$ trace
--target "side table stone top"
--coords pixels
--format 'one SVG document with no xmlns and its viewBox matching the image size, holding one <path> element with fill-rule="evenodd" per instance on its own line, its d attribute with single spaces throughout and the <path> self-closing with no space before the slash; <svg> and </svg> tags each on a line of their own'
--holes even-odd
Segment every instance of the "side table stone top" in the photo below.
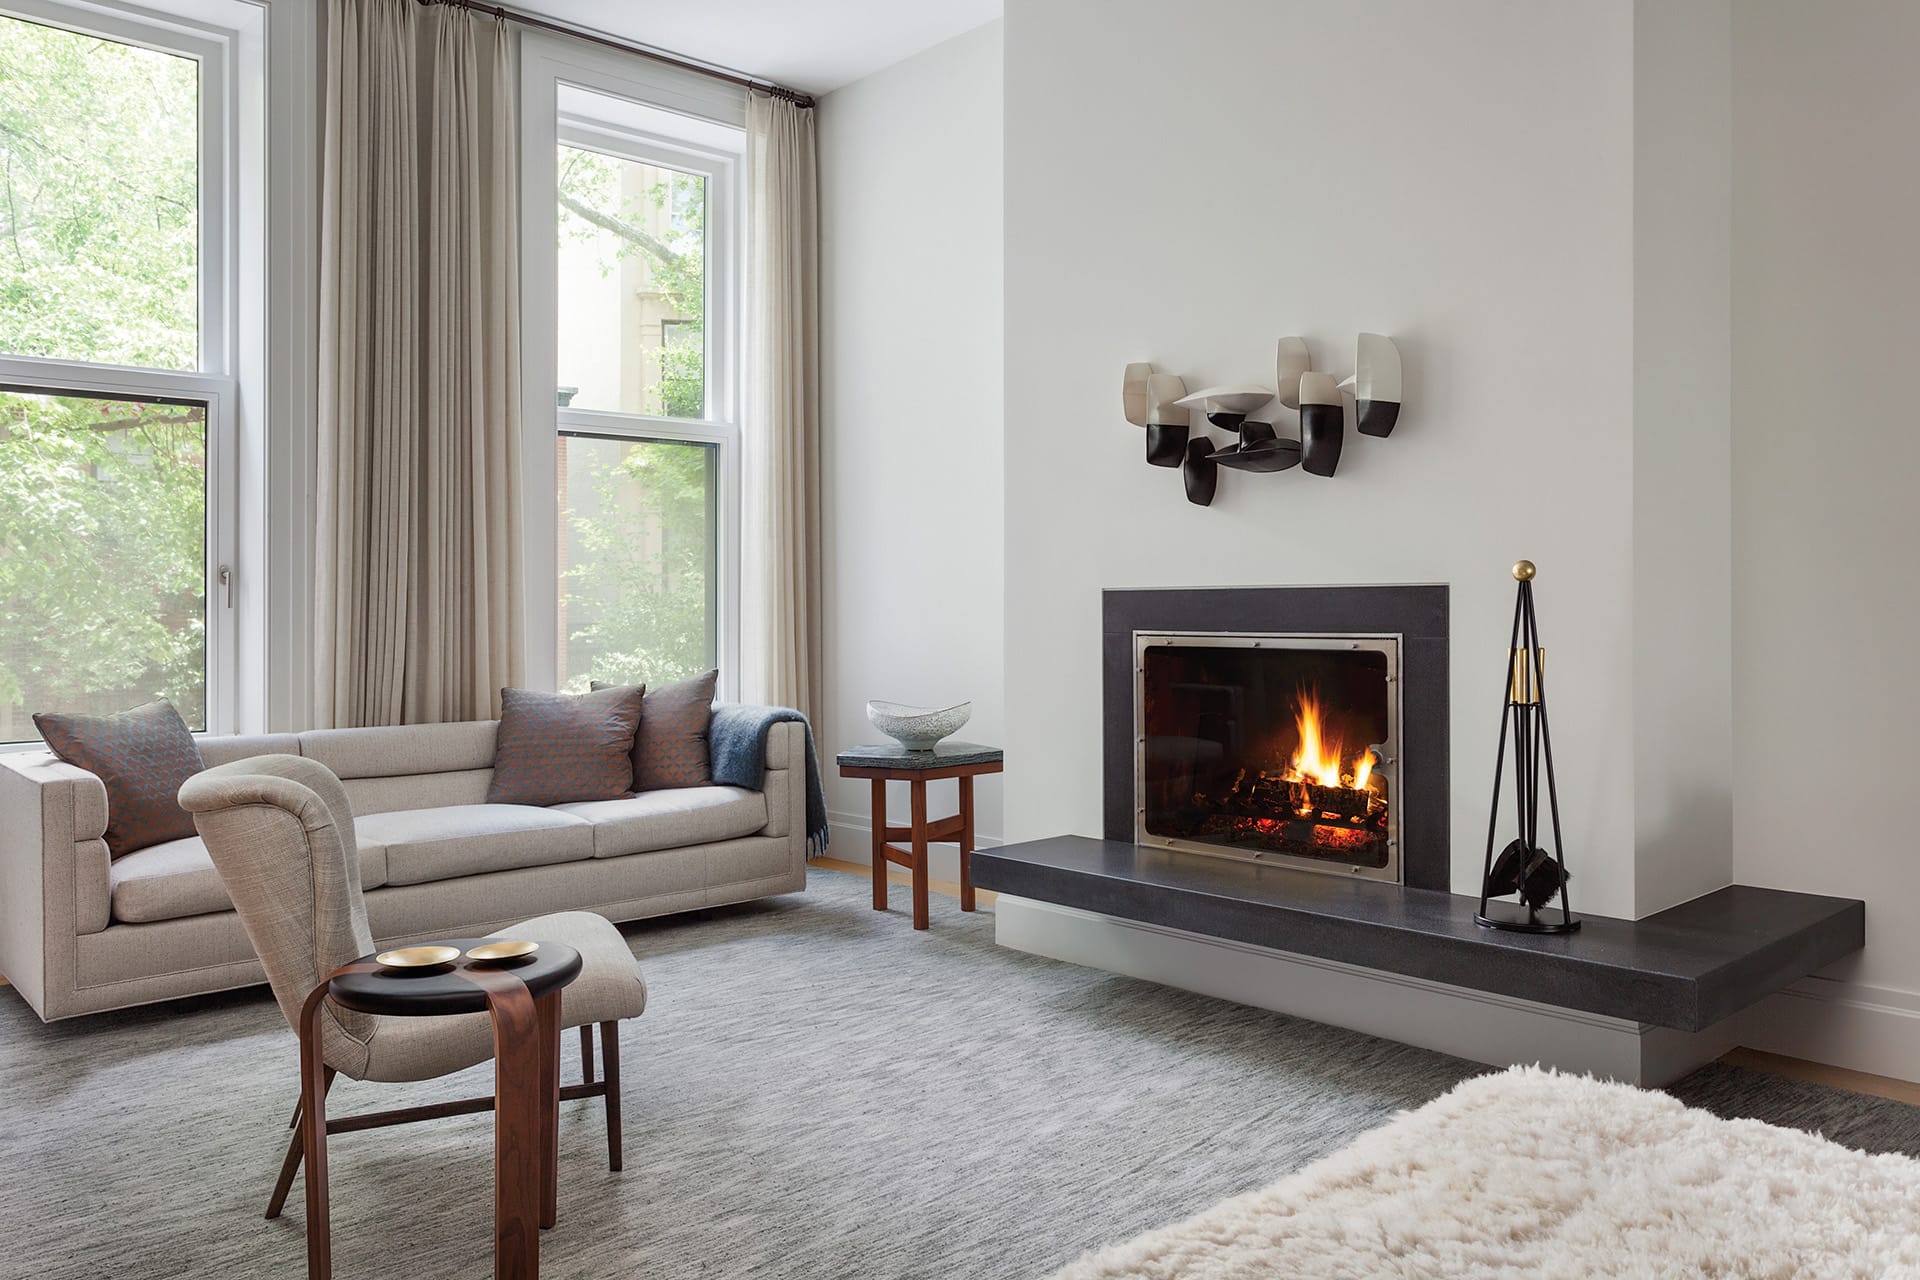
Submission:
<svg viewBox="0 0 1920 1280">
<path fill-rule="evenodd" d="M 844 768 L 894 769 L 903 771 L 932 770 L 962 765 L 1000 763 L 1004 761 L 1004 752 L 1001 748 L 956 741 L 943 741 L 930 750 L 911 750 L 896 743 L 855 746 L 839 752 L 836 757 L 837 766 Z"/>
</svg>

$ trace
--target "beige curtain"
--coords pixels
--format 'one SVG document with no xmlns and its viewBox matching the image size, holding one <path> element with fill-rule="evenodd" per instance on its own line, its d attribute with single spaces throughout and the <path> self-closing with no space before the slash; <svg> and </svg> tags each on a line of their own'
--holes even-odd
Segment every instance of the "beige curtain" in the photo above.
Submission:
<svg viewBox="0 0 1920 1280">
<path fill-rule="evenodd" d="M 316 549 L 314 721 L 320 727 L 444 721 L 497 715 L 499 687 L 522 683 L 519 470 L 519 334 L 514 95 L 509 38 L 504 22 L 447 6 L 420 7 L 411 0 L 337 0 L 329 8 L 322 202 L 320 371 Z"/>
<path fill-rule="evenodd" d="M 748 187 L 746 472 L 744 651 L 747 696 L 815 715 L 822 705 L 822 641 L 818 223 L 814 111 L 756 91 L 749 96 L 745 169 Z"/>
</svg>

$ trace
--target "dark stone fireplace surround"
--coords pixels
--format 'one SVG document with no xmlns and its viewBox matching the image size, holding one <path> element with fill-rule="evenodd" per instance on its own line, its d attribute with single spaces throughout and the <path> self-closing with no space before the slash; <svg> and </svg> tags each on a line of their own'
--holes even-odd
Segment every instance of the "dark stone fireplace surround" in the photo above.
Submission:
<svg viewBox="0 0 1920 1280">
<path fill-rule="evenodd" d="M 1865 945 L 1865 905 L 1862 901 L 1734 884 L 1637 921 L 1587 915 L 1579 933 L 1541 936 L 1486 930 L 1473 923 L 1478 898 L 1450 892 L 1446 586 L 1363 586 L 1111 590 L 1105 593 L 1103 632 L 1104 694 L 1105 840 L 1064 834 L 974 852 L 973 883 L 1007 896 L 1676 1030 L 1699 1031 Z M 1134 632 L 1227 631 L 1401 635 L 1403 885 L 1134 844 L 1132 733 Z M 1009 767 L 1045 771 L 1045 761 L 1019 761 L 1010 756 Z"/>
<path fill-rule="evenodd" d="M 1344 636 L 1393 635 L 1400 637 L 1401 794 L 1393 798 L 1398 809 L 1402 883 L 1409 887 L 1447 891 L 1450 887 L 1450 833 L 1448 625 L 1448 588 L 1441 584 L 1110 590 L 1102 594 L 1104 830 L 1107 840 L 1132 841 L 1135 829 L 1134 762 L 1135 633 L 1198 632 Z"/>
</svg>

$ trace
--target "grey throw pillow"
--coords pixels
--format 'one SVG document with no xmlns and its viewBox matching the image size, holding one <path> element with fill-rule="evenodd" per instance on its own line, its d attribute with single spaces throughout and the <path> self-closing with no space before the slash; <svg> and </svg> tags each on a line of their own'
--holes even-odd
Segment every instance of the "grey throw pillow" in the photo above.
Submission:
<svg viewBox="0 0 1920 1280">
<path fill-rule="evenodd" d="M 503 710 L 496 741 L 494 770 L 487 802 L 542 806 L 570 802 L 612 799 L 627 794 L 632 784 L 632 752 L 645 692 L 643 687 L 611 689 L 575 695 L 508 688 L 502 690 Z"/>
<path fill-rule="evenodd" d="M 52 713 L 34 713 L 33 721 L 50 749 L 64 761 L 99 776 L 106 789 L 108 821 L 104 837 L 111 858 L 118 858 L 141 848 L 197 834 L 193 819 L 176 801 L 181 784 L 205 767 L 194 738 L 170 701 L 161 700 L 107 716 Z"/>
<path fill-rule="evenodd" d="M 633 790 L 638 791 L 711 785 L 709 730 L 718 674 L 717 669 L 646 693 L 639 732 L 632 747 Z M 615 688 L 594 681 L 594 689 Z"/>
</svg>

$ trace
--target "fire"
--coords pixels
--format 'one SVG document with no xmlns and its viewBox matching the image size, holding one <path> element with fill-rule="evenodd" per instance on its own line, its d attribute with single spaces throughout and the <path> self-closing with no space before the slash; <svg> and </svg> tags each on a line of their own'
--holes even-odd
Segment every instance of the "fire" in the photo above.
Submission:
<svg viewBox="0 0 1920 1280">
<path fill-rule="evenodd" d="M 1292 759 L 1289 779 L 1309 781 L 1324 787 L 1361 790 L 1366 788 L 1375 762 L 1375 755 L 1370 748 L 1362 748 L 1352 765 L 1349 776 L 1343 776 L 1342 759 L 1345 747 L 1339 739 L 1328 736 L 1323 730 L 1321 709 L 1315 691 L 1302 689 L 1297 696 L 1296 730 L 1299 745 Z"/>
</svg>

